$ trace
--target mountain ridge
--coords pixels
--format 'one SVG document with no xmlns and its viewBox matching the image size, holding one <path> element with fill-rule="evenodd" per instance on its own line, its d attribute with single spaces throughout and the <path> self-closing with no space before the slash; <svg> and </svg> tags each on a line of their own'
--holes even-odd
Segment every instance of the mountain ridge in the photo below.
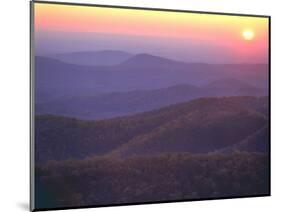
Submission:
<svg viewBox="0 0 281 212">
<path fill-rule="evenodd" d="M 116 50 L 102 50 L 100 51 L 80 51 L 65 53 L 56 54 L 48 55 L 47 56 L 67 63 L 79 65 L 94 66 L 109 66 L 116 65 L 123 62 L 129 58 L 133 56 L 133 54 L 124 51 Z"/>
<path fill-rule="evenodd" d="M 197 86 L 203 85 L 211 81 L 221 78 L 236 78 L 257 87 L 267 88 L 268 74 L 264 66 L 233 66 L 221 66 L 205 64 L 188 64 L 164 59 L 162 64 L 154 60 L 155 57 L 145 55 L 145 58 L 149 57 L 148 61 L 153 61 L 148 63 L 144 61 L 134 61 L 134 64 L 126 64 L 110 66 L 91 66 L 75 65 L 62 62 L 58 60 L 36 56 L 34 61 L 35 65 L 36 95 L 35 101 L 40 102 L 52 100 L 65 96 L 97 95 L 96 94 L 112 92 L 126 92 L 136 90 L 150 90 L 170 87 L 179 84 L 189 84 Z"/>
<path fill-rule="evenodd" d="M 203 153 L 220 149 L 239 142 L 256 131 L 263 125 L 267 123 L 267 114 L 262 113 L 264 105 L 267 101 L 267 98 L 255 97 L 222 97 L 218 98 L 203 98 L 162 108 L 155 110 L 130 116 L 97 121 L 87 121 L 71 118 L 46 115 L 40 116 L 36 116 L 35 124 L 37 126 L 35 130 L 36 162 L 43 163 L 51 159 L 56 160 L 63 160 L 73 158 L 81 159 L 93 155 L 97 155 L 112 154 L 116 156 L 126 157 L 137 154 L 153 154 L 167 150 L 172 151 L 182 151 L 194 153 Z M 123 147 L 131 143 L 124 149 Z"/>
<path fill-rule="evenodd" d="M 179 84 L 166 88 L 151 90 L 141 90 L 126 92 L 116 92 L 91 96 L 75 96 L 67 98 L 61 98 L 57 100 L 39 104 L 36 104 L 36 108 L 35 110 L 36 114 L 51 114 L 62 115 L 84 119 L 106 119 L 116 117 L 116 116 L 127 115 L 143 112 L 178 103 L 192 100 L 193 99 L 204 97 L 229 96 L 261 96 L 265 95 L 265 91 L 259 89 L 246 83 L 235 80 L 236 84 L 231 84 L 215 86 L 210 87 L 209 84 L 200 87 L 187 84 Z M 222 78 L 221 81 L 225 82 Z"/>
</svg>

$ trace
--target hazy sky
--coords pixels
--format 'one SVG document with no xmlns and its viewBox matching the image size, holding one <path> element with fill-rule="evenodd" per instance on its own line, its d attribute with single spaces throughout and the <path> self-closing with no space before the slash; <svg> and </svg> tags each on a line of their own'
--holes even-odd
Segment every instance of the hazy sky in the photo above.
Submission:
<svg viewBox="0 0 281 212">
<path fill-rule="evenodd" d="M 157 11 L 91 7 L 67 5 L 49 4 L 35 3 L 35 54 L 40 55 L 65 52 L 82 51 L 115 50 L 121 50 L 133 53 L 148 53 L 189 62 L 226 63 L 266 63 L 268 52 L 268 19 L 264 18 L 237 16 L 229 16 L 189 13 L 180 13 Z"/>
</svg>

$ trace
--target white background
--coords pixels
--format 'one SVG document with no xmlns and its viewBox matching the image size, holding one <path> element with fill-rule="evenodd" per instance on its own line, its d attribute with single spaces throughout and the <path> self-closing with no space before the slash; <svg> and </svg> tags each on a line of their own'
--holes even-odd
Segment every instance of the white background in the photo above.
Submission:
<svg viewBox="0 0 281 212">
<path fill-rule="evenodd" d="M 27 211 L 29 202 L 29 4 L 28 0 L 1 0 L 0 37 L 0 111 L 0 142 L 1 146 L 0 151 L 0 211 Z M 281 143 L 280 134 L 281 128 L 280 119 L 281 99 L 280 95 L 281 87 L 281 71 L 280 67 L 281 61 L 280 47 L 281 33 L 281 8 L 278 4 L 279 0 L 91 0 L 75 1 L 67 0 L 71 2 L 104 4 L 147 7 L 167 8 L 191 10 L 223 12 L 257 14 L 272 15 L 272 21 L 272 130 L 272 196 L 263 198 L 254 198 L 192 202 L 119 207 L 113 207 L 94 209 L 82 209 L 76 211 L 95 211 L 107 212 L 114 211 L 129 211 L 133 210 L 139 212 L 144 211 L 186 211 L 199 212 L 208 210 L 217 212 L 224 211 L 232 212 L 243 211 L 280 211 L 281 207 Z"/>
</svg>

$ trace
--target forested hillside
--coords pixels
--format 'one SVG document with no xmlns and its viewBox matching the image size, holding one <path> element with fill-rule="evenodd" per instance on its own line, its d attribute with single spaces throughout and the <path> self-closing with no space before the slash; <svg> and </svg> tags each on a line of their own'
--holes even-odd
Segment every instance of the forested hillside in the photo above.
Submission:
<svg viewBox="0 0 281 212">
<path fill-rule="evenodd" d="M 267 124 L 267 113 L 268 109 L 266 97 L 223 97 L 219 98 L 204 98 L 185 103 L 179 104 L 140 114 L 105 120 L 95 121 L 87 121 L 50 115 L 36 116 L 36 123 L 35 133 L 36 143 L 36 160 L 38 164 L 50 160 L 62 160 L 74 158 L 81 159 L 93 155 L 100 155 L 111 154 L 124 157 L 137 154 L 151 154 L 167 152 L 179 152 L 206 153 L 228 147 L 238 143 L 255 133 Z"/>
<path fill-rule="evenodd" d="M 132 157 L 125 160 L 107 157 L 93 157 L 82 160 L 70 160 L 59 162 L 50 162 L 45 165 L 36 168 L 37 191 L 36 204 L 47 208 L 51 205 L 55 207 L 63 207 L 114 204 L 146 202 L 178 200 L 190 200 L 206 198 L 233 197 L 260 195 L 266 195 L 269 191 L 269 175 L 268 158 L 265 154 L 251 153 L 236 153 L 224 155 L 226 154 L 215 153 L 202 155 L 182 154 L 165 154 L 154 156 L 144 156 Z"/>
</svg>

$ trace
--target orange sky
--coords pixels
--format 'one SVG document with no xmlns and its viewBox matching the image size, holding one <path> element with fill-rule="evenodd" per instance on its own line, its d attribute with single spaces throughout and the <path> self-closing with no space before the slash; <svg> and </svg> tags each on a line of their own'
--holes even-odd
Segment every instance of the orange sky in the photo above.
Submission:
<svg viewBox="0 0 281 212">
<path fill-rule="evenodd" d="M 266 51 L 268 47 L 268 19 L 259 17 L 232 16 L 207 14 L 189 13 L 181 13 L 145 10 L 136 10 L 113 8 L 109 8 L 66 5 L 39 3 L 35 3 L 35 31 L 40 32 L 45 31 L 52 32 L 50 31 L 75 32 L 93 32 L 144 36 L 167 37 L 173 39 L 198 40 L 206 41 L 232 47 L 235 54 L 253 54 L 258 51 Z M 245 40 L 241 34 L 246 30 L 253 31 L 255 35 L 253 40 Z"/>
</svg>

